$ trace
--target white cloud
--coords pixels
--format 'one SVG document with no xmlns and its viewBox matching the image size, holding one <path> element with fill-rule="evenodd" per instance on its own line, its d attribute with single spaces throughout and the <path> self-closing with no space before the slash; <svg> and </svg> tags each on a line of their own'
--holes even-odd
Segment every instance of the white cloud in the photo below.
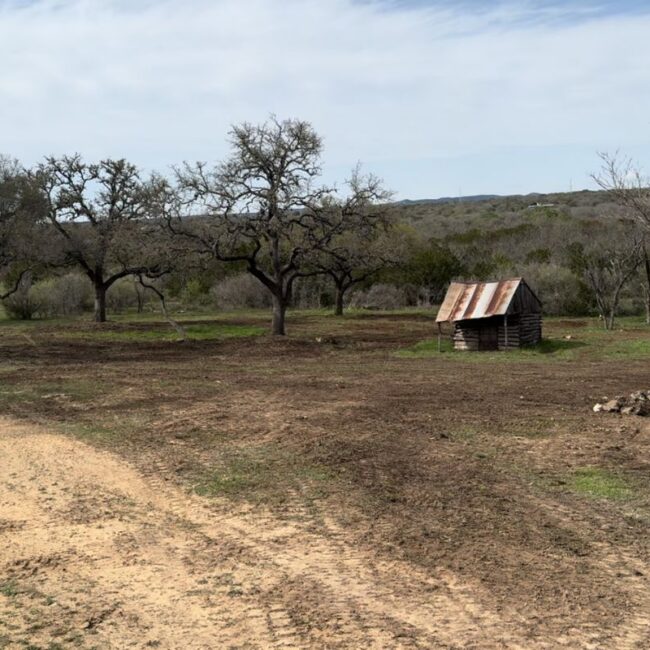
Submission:
<svg viewBox="0 0 650 650">
<path fill-rule="evenodd" d="M 417 168 L 419 159 L 482 155 L 498 147 L 590 147 L 594 150 L 649 142 L 650 88 L 646 78 L 650 67 L 650 14 L 606 16 L 585 10 L 537 9 L 529 2 L 502 4 L 481 12 L 446 4 L 408 9 L 342 0 L 43 0 L 30 3 L 0 0 L 0 122 L 3 136 L 0 149 L 31 162 L 43 154 L 81 150 L 86 156 L 125 155 L 142 165 L 162 167 L 184 159 L 213 159 L 225 155 L 225 133 L 232 122 L 263 119 L 271 112 L 310 119 L 326 140 L 325 158 L 333 165 L 349 166 L 359 159 L 390 171 L 390 161 Z"/>
</svg>

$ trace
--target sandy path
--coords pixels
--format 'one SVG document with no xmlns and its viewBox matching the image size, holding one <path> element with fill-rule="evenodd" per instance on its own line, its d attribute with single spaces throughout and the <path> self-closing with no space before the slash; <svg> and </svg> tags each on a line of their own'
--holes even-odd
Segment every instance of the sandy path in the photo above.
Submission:
<svg viewBox="0 0 650 650">
<path fill-rule="evenodd" d="M 0 420 L 0 648 L 26 646 L 122 648 L 487 648 L 575 647 L 576 638 L 535 644 L 526 637 L 526 624 L 510 613 L 488 611 L 478 604 L 478 587 L 461 584 L 453 575 L 440 571 L 433 577 L 404 563 L 384 561 L 348 543 L 345 533 L 329 523 L 327 535 L 311 531 L 308 522 L 289 523 L 227 503 L 216 509 L 207 501 L 169 486 L 155 469 L 145 476 L 120 458 L 70 439 Z"/>
</svg>

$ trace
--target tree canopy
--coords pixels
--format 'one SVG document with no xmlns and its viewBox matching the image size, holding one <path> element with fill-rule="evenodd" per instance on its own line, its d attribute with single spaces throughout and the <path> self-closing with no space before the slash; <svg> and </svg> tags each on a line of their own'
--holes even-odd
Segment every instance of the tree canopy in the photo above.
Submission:
<svg viewBox="0 0 650 650">
<path fill-rule="evenodd" d="M 95 291 L 95 320 L 102 322 L 106 320 L 106 293 L 116 281 L 129 275 L 154 277 L 168 272 L 170 264 L 169 248 L 163 240 L 160 215 L 161 203 L 167 195 L 168 186 L 165 181 L 154 175 L 144 181 L 137 167 L 123 159 L 116 160 L 108 159 L 95 163 L 87 163 L 78 155 L 60 157 L 49 157 L 33 171 L 32 177 L 38 183 L 46 204 L 46 218 L 60 240 L 62 263 L 77 265 L 91 281 Z"/>
<path fill-rule="evenodd" d="M 362 176 L 356 169 L 346 184 L 347 194 L 342 197 L 335 188 L 320 184 L 322 141 L 308 122 L 293 119 L 281 121 L 273 117 L 262 125 L 246 123 L 233 127 L 230 133 L 231 155 L 227 160 L 211 169 L 202 163 L 186 164 L 176 172 L 185 213 L 170 224 L 172 231 L 195 242 L 201 250 L 210 251 L 219 261 L 244 263 L 247 270 L 267 288 L 273 299 L 273 334 L 285 335 L 285 314 L 296 278 L 323 272 L 317 262 L 336 238 L 371 223 L 362 216 L 371 214 L 370 207 L 386 199 L 388 195 L 374 176 Z"/>
</svg>

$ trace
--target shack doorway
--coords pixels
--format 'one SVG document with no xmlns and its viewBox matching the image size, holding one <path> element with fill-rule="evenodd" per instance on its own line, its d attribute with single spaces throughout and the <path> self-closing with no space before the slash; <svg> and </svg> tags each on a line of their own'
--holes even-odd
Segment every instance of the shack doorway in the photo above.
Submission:
<svg viewBox="0 0 650 650">
<path fill-rule="evenodd" d="M 479 351 L 494 351 L 498 350 L 498 327 L 495 325 L 491 325 L 487 326 L 479 327 Z"/>
</svg>

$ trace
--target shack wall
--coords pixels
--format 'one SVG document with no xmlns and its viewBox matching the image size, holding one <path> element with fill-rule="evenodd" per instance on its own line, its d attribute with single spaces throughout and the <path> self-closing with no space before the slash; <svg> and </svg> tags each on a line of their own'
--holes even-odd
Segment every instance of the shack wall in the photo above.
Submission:
<svg viewBox="0 0 650 650">
<path fill-rule="evenodd" d="M 540 312 L 507 316 L 507 326 L 503 317 L 461 321 L 454 324 L 453 339 L 455 350 L 479 351 L 485 339 L 484 331 L 488 329 L 492 330 L 496 329 L 496 349 L 500 350 L 517 349 L 521 347 L 538 344 L 541 340 L 542 328 L 542 317 Z"/>
<path fill-rule="evenodd" d="M 520 314 L 519 319 L 520 341 L 521 346 L 534 345 L 538 344 L 542 339 L 542 315 L 539 311 L 535 313 Z"/>
<path fill-rule="evenodd" d="M 478 351 L 479 347 L 479 332 L 477 327 L 468 326 L 462 322 L 459 322 L 455 324 L 453 336 L 452 336 L 455 350 Z"/>
</svg>

